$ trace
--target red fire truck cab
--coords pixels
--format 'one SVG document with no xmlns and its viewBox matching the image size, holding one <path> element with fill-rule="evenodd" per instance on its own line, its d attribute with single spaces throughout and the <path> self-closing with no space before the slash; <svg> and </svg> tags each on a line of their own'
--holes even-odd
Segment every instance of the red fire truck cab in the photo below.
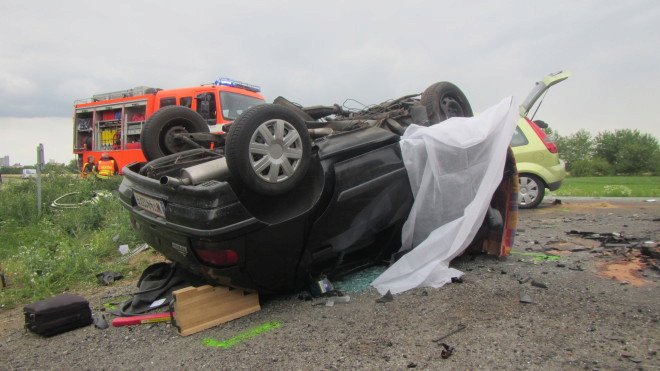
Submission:
<svg viewBox="0 0 660 371">
<path fill-rule="evenodd" d="M 140 137 L 144 126 L 148 124 L 147 120 L 162 107 L 176 105 L 187 107 L 201 115 L 206 121 L 211 133 L 223 133 L 225 124 L 230 123 L 244 111 L 255 105 L 264 103 L 264 98 L 260 93 L 260 87 L 225 78 L 220 78 L 212 84 L 193 87 L 166 90 L 141 86 L 131 89 L 95 95 L 91 98 L 75 101 L 74 106 L 74 152 L 77 156 L 79 165 L 83 164 L 89 156 L 93 156 L 97 162 L 103 153 L 107 153 L 116 163 L 120 172 L 125 165 L 138 161 L 146 161 L 140 146 Z"/>
</svg>

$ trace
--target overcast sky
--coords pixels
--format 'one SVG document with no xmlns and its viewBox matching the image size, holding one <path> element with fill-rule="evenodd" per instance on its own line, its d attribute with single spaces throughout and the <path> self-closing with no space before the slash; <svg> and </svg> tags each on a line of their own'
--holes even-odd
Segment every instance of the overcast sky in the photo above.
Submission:
<svg viewBox="0 0 660 371">
<path fill-rule="evenodd" d="M 475 111 L 481 111 L 512 94 L 520 103 L 536 82 L 552 71 L 571 70 L 574 76 L 552 88 L 537 116 L 565 136 L 583 128 L 593 133 L 630 127 L 660 137 L 656 100 L 660 89 L 660 1 L 467 1 L 249 1 L 157 1 L 2 1 L 0 11 L 0 156 L 9 155 L 12 163 L 34 164 L 36 145 L 44 142 L 47 158 L 66 163 L 72 158 L 72 113 L 74 100 L 100 93 L 143 85 L 167 89 L 210 83 L 221 75 L 260 85 L 268 101 L 280 95 L 305 105 L 343 103 L 348 97 L 369 105 L 406 94 L 420 92 L 435 81 L 452 81 L 465 92 Z"/>
</svg>

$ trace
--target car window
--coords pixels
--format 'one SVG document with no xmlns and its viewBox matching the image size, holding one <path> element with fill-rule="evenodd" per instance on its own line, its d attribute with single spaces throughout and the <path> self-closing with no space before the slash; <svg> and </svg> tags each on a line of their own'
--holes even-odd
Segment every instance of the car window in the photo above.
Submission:
<svg viewBox="0 0 660 371">
<path fill-rule="evenodd" d="M 239 94 L 227 92 L 220 92 L 223 117 L 227 120 L 234 120 L 247 109 L 256 105 L 263 104 L 263 100 L 256 98 Z"/>
<path fill-rule="evenodd" d="M 516 129 L 514 133 L 512 138 L 511 145 L 513 147 L 525 145 L 529 143 L 527 139 L 523 133 L 522 132 L 519 126 L 516 126 Z"/>
<path fill-rule="evenodd" d="M 164 98 L 161 98 L 160 101 L 160 106 L 161 108 L 166 106 L 175 105 L 176 105 L 176 98 L 174 97 L 168 97 Z"/>
</svg>

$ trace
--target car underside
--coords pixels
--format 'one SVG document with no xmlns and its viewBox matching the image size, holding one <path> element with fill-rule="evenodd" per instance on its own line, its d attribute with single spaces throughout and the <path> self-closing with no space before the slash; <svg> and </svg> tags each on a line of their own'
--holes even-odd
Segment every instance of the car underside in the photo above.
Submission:
<svg viewBox="0 0 660 371">
<path fill-rule="evenodd" d="M 369 265 L 390 263 L 400 256 L 401 232 L 414 200 L 399 144 L 401 136 L 409 125 L 430 126 L 455 116 L 472 116 L 472 110 L 463 93 L 453 84 L 444 82 L 431 85 L 423 94 L 410 95 L 359 110 L 348 110 L 337 105 L 302 107 L 280 97 L 272 103 L 253 107 L 238 117 L 230 126 L 227 134 L 209 134 L 201 125 L 191 124 L 196 118 L 181 107 L 173 108 L 157 122 L 150 122 L 163 134 L 146 145 L 152 152 L 163 156 L 147 155 L 149 162 L 131 164 L 124 169 L 125 176 L 120 188 L 120 200 L 129 211 L 132 225 L 147 243 L 187 270 L 213 283 L 258 290 L 265 293 L 293 291 L 322 275 L 336 277 Z M 489 210 L 468 250 L 506 256 L 511 244 L 516 215 L 515 200 L 517 182 L 514 159 L 509 150 L 502 180 L 491 200 Z"/>
</svg>

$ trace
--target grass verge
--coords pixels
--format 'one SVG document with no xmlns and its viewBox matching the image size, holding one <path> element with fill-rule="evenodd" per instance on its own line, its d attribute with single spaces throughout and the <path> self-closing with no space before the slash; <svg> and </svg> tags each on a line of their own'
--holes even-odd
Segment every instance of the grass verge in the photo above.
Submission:
<svg viewBox="0 0 660 371">
<path fill-rule="evenodd" d="M 36 210 L 36 184 L 34 179 L 5 183 L 0 188 L 0 269 L 5 275 L 8 286 L 0 291 L 0 309 L 10 308 L 23 303 L 40 299 L 67 291 L 97 285 L 95 274 L 109 270 L 127 274 L 136 267 L 117 262 L 119 245 L 126 244 L 133 248 L 141 242 L 130 226 L 128 214 L 121 206 L 116 196 L 116 190 L 121 180 L 119 177 L 105 181 L 76 179 L 69 174 L 50 174 L 42 179 L 42 215 L 38 216 Z M 74 208 L 54 208 L 50 206 L 54 199 L 69 193 L 73 193 L 61 202 L 76 204 L 83 202 L 81 206 Z"/>
<path fill-rule="evenodd" d="M 660 176 L 610 176 L 608 177 L 567 177 L 562 184 L 561 188 L 553 193 L 558 196 L 608 197 L 660 197 Z"/>
</svg>

